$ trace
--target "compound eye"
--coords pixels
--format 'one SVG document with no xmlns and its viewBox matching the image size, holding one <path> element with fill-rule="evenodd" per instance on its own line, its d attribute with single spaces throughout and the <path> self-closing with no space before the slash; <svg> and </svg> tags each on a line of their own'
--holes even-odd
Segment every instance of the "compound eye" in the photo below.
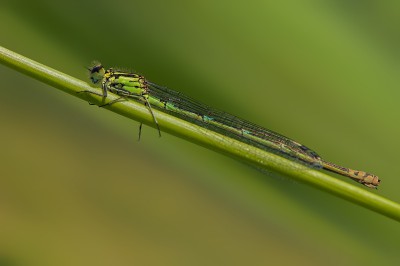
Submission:
<svg viewBox="0 0 400 266">
<path fill-rule="evenodd" d="M 93 66 L 90 70 L 90 71 L 92 74 L 95 73 L 99 73 L 99 72 L 103 67 L 100 63 L 99 65 Z"/>
<path fill-rule="evenodd" d="M 99 83 L 103 78 L 105 74 L 105 70 L 101 63 L 97 62 L 93 62 L 91 66 L 91 67 L 88 68 L 90 75 L 91 76 L 89 76 L 92 83 L 95 84 Z"/>
</svg>

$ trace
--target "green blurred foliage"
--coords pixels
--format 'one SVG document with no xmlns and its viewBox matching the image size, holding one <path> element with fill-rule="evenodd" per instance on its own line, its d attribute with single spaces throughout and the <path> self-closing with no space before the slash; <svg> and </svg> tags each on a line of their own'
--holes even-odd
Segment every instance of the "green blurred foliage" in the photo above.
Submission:
<svg viewBox="0 0 400 266">
<path fill-rule="evenodd" d="M 292 265 L 399 265 L 400 231 L 396 222 L 324 193 L 282 178 L 274 178 L 274 173 L 262 174 L 227 158 L 165 134 L 159 139 L 155 130 L 145 128 L 140 142 L 136 142 L 137 124 L 74 98 L 0 65 L 2 103 L 0 107 L 0 168 L 0 265 L 264 265 L 269 264 Z M 378 174 L 384 180 L 378 193 L 399 202 L 398 153 L 399 148 L 399 45 L 400 7 L 398 1 L 131 1 L 43 1 L 5 1 L 0 10 L 0 38 L 2 46 L 81 79 L 87 78 L 84 67 L 96 58 L 105 65 L 133 68 L 153 81 L 181 91 L 210 105 L 225 110 L 293 138 L 315 149 L 327 160 Z"/>
</svg>

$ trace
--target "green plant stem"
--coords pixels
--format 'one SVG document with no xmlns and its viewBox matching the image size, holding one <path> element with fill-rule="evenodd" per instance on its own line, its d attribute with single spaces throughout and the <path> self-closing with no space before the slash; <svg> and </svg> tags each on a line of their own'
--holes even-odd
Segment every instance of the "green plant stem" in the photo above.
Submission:
<svg viewBox="0 0 400 266">
<path fill-rule="evenodd" d="M 295 180 L 305 183 L 362 206 L 396 220 L 400 222 L 400 205 L 390 200 L 375 194 L 365 188 L 361 188 L 330 176 L 320 171 L 315 170 L 268 152 L 205 129 L 180 119 L 156 110 L 153 111 L 158 120 L 161 130 L 237 159 L 251 164 L 257 167 L 277 172 Z M 103 100 L 101 96 L 87 93 L 77 93 L 86 90 L 101 94 L 101 89 L 91 87 L 87 83 L 72 77 L 29 59 L 4 48 L 0 46 L 0 62 L 14 69 L 79 98 L 97 104 L 101 104 Z M 134 120 L 139 121 L 151 127 L 155 127 L 154 122 L 147 108 L 141 103 L 133 101 L 126 101 L 104 107 L 109 110 Z M 119 97 L 109 94 L 106 100 L 113 100 Z"/>
</svg>

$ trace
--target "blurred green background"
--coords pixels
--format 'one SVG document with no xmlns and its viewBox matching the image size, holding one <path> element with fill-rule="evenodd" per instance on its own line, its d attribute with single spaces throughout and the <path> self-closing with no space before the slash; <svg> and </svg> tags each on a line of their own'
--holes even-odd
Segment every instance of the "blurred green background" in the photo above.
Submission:
<svg viewBox="0 0 400 266">
<path fill-rule="evenodd" d="M 5 67 L 0 65 L 1 80 L 0 130 L 0 265 L 272 265 L 400 265 L 400 228 L 395 221 L 307 186 L 271 174 L 262 174 L 235 161 L 164 133 L 160 139 L 155 129 L 144 127 L 141 141 L 137 142 L 138 124 L 110 112 L 95 107 Z M 94 59 L 102 61 L 103 65 L 132 68 L 156 83 L 181 91 L 194 98 L 284 134 L 316 150 L 326 159 L 347 166 L 375 173 L 384 180 L 376 193 L 399 202 L 399 126 L 400 1 L 211 1 L 207 0 L 183 1 L 6 1 L 0 9 L 0 45 L 75 77 L 85 80 L 88 76 L 84 68 Z"/>
</svg>

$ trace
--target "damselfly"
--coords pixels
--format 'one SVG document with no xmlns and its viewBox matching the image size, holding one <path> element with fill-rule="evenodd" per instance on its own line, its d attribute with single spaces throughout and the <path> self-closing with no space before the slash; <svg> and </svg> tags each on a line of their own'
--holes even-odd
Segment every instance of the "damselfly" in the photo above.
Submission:
<svg viewBox="0 0 400 266">
<path fill-rule="evenodd" d="M 144 103 L 148 108 L 161 135 L 157 120 L 152 110 L 154 108 L 213 131 L 265 150 L 271 151 L 279 155 L 299 161 L 316 168 L 322 168 L 327 170 L 350 178 L 370 188 L 377 188 L 380 182 L 379 178 L 375 175 L 366 172 L 354 170 L 331 163 L 324 160 L 314 151 L 307 147 L 295 141 L 277 133 L 222 111 L 210 107 L 192 99 L 176 91 L 158 85 L 149 81 L 139 74 L 123 71 L 116 69 L 110 68 L 106 70 L 99 62 L 94 62 L 89 69 L 91 82 L 95 84 L 100 84 L 103 92 L 102 96 L 106 99 L 108 91 L 122 97 L 104 105 L 110 105 L 120 100 L 135 99 Z M 140 123 L 139 136 L 140 138 L 141 127 Z M 94 93 L 90 91 L 83 91 L 85 92 Z"/>
</svg>

